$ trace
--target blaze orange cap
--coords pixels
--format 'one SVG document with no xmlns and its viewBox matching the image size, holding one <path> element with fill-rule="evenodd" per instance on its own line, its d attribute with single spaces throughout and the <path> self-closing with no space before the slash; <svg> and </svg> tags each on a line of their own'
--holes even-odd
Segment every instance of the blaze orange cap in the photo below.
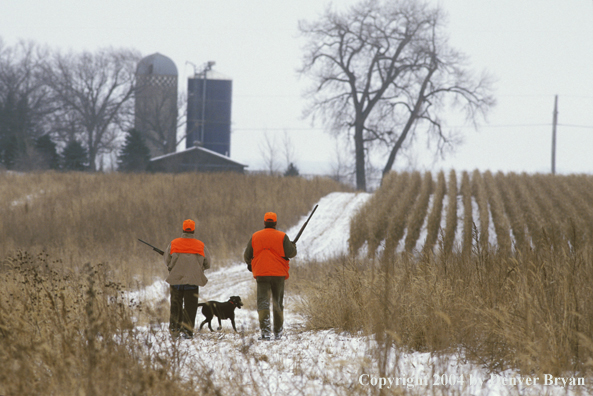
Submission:
<svg viewBox="0 0 593 396">
<path fill-rule="evenodd" d="M 277 217 L 276 213 L 272 212 L 267 212 L 264 217 L 264 222 L 277 222 Z"/>
<path fill-rule="evenodd" d="M 188 219 L 183 222 L 183 231 L 190 231 L 190 232 L 195 230 L 195 223 L 193 220 L 189 219 Z"/>
</svg>

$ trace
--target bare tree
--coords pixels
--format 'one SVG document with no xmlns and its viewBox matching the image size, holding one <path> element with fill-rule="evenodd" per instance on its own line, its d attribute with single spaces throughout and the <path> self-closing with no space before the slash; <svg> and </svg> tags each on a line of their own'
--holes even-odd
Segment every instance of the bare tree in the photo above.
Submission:
<svg viewBox="0 0 593 396">
<path fill-rule="evenodd" d="M 331 175 L 334 180 L 343 183 L 350 183 L 354 174 L 353 170 L 354 168 L 351 156 L 350 155 L 349 141 L 342 141 L 336 138 L 334 141 L 333 162 L 331 168 Z"/>
<path fill-rule="evenodd" d="M 318 21 L 299 23 L 300 32 L 308 39 L 301 72 L 313 78 L 314 84 L 310 92 L 310 105 L 305 114 L 315 117 L 320 116 L 335 133 L 350 133 L 354 141 L 357 189 L 366 190 L 365 161 L 368 150 L 378 145 L 388 149 L 382 177 L 390 171 L 398 154 L 418 130 L 428 133 L 435 142 L 438 153 L 442 154 L 447 147 L 456 143 L 454 131 L 447 130 L 443 115 L 452 108 L 463 109 L 468 119 L 475 123 L 495 102 L 491 93 L 491 80 L 487 74 L 476 77 L 468 71 L 465 56 L 449 47 L 444 30 L 444 17 L 441 10 L 419 0 L 365 0 L 342 13 L 329 8 Z"/>
<path fill-rule="evenodd" d="M 264 140 L 259 146 L 260 153 L 262 156 L 266 170 L 271 174 L 279 173 L 280 169 L 280 163 L 278 159 L 278 154 L 277 143 L 275 137 L 270 138 L 270 137 L 267 131 L 264 134 Z"/>
<path fill-rule="evenodd" d="M 291 164 L 295 165 L 296 160 L 296 156 L 297 156 L 295 147 L 289 135 L 287 130 L 284 130 L 282 141 L 282 146 L 281 150 L 282 154 L 285 164 L 287 170 Z"/>
<path fill-rule="evenodd" d="M 282 159 L 284 162 L 284 168 L 287 173 L 289 169 L 297 169 L 295 164 L 296 160 L 296 150 L 291 138 L 285 129 L 283 135 L 281 142 L 278 142 L 275 135 L 271 138 L 268 132 L 264 132 L 264 140 L 259 146 L 260 153 L 262 156 L 266 169 L 270 174 L 274 174 L 280 172 L 282 167 Z"/>
<path fill-rule="evenodd" d="M 78 54 L 67 54 L 55 53 L 48 61 L 44 68 L 44 81 L 51 88 L 54 101 L 58 106 L 55 130 L 65 139 L 80 138 L 88 151 L 91 172 L 96 170 L 96 158 L 103 153 L 110 153 L 117 148 L 118 139 L 124 131 L 130 129 L 133 123 L 133 108 L 132 101 L 134 90 L 136 64 L 140 58 L 137 52 L 130 50 L 117 50 L 110 48 L 99 50 L 95 53 L 85 52 Z"/>
</svg>

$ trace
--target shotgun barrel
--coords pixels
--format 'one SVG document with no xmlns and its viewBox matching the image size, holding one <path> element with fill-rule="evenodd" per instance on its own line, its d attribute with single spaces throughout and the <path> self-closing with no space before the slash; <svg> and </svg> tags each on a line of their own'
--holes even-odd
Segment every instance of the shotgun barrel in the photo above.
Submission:
<svg viewBox="0 0 593 396">
<path fill-rule="evenodd" d="M 306 221 L 301 228 L 296 237 L 292 242 L 295 243 L 297 242 L 307 225 L 311 218 L 315 212 L 318 206 L 316 204 L 313 210 Z"/>
<path fill-rule="evenodd" d="M 140 239 L 137 239 L 141 242 L 149 246 L 155 251 L 161 255 L 164 255 L 164 251 Z"/>
</svg>

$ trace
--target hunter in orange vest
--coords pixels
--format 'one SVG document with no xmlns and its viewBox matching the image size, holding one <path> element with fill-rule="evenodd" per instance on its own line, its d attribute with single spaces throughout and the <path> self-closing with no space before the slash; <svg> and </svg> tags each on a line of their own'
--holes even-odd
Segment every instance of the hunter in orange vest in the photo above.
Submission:
<svg viewBox="0 0 593 396">
<path fill-rule="evenodd" d="M 274 212 L 267 212 L 264 217 L 264 229 L 254 233 L 248 243 L 244 252 L 244 259 L 257 282 L 257 297 L 258 313 L 262 335 L 260 339 L 269 341 L 271 336 L 270 311 L 270 296 L 272 296 L 274 323 L 274 334 L 276 339 L 281 339 L 283 331 L 283 304 L 284 282 L 289 276 L 289 259 L 295 257 L 297 253 L 296 244 L 290 241 L 289 237 L 283 232 L 276 230 L 277 216 Z"/>
<path fill-rule="evenodd" d="M 205 286 L 208 280 L 203 272 L 210 267 L 210 256 L 203 242 L 194 237 L 195 227 L 195 221 L 188 219 L 183 222 L 183 233 L 181 237 L 173 240 L 165 250 L 164 259 L 168 269 L 169 275 L 166 280 L 170 285 L 171 305 L 169 330 L 174 337 L 181 336 L 185 338 L 192 338 L 198 304 L 199 286 Z"/>
</svg>

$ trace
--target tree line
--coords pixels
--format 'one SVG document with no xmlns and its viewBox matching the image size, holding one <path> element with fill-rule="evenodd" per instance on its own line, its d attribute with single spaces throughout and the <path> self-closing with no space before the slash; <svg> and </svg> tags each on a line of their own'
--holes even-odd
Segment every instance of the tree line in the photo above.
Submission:
<svg viewBox="0 0 593 396">
<path fill-rule="evenodd" d="M 127 165 L 146 166 L 149 156 L 140 134 L 132 129 L 134 120 L 133 97 L 135 85 L 135 71 L 140 55 L 136 50 L 106 48 L 91 52 L 64 52 L 41 46 L 33 42 L 22 41 L 12 46 L 5 44 L 0 37 L 0 168 L 23 171 L 48 169 L 81 170 L 96 171 L 102 167 L 99 160 L 102 155 L 117 152 L 124 131 L 128 131 L 123 148 L 119 154 L 119 167 L 125 169 Z M 140 163 L 129 160 L 130 151 Z M 137 146 L 126 147 L 130 143 Z"/>
</svg>

